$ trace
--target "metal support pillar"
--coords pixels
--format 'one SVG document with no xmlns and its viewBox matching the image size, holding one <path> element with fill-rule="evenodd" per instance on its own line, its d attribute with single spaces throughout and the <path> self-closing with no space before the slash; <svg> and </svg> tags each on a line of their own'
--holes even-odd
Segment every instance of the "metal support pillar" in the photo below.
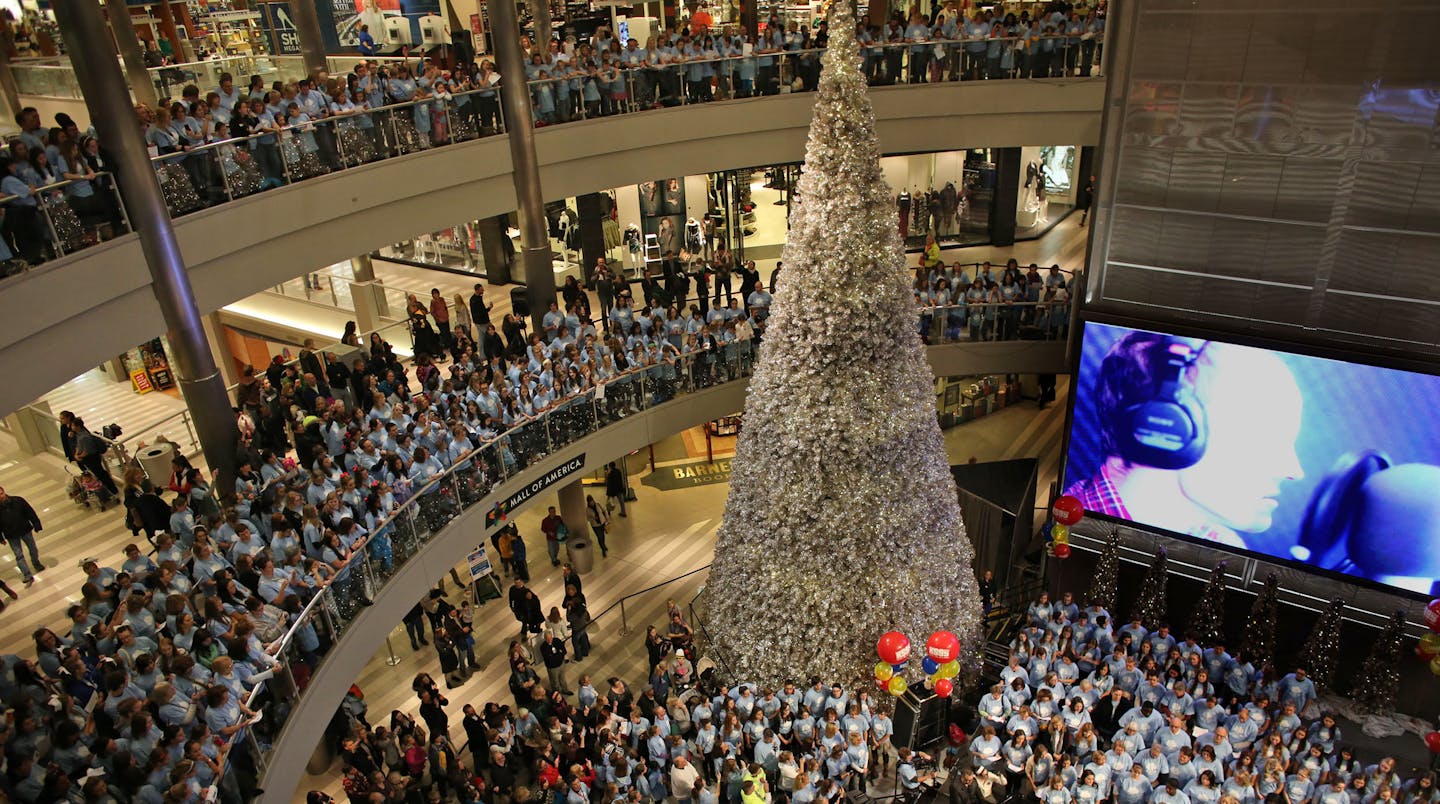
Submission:
<svg viewBox="0 0 1440 804">
<path fill-rule="evenodd" d="M 124 61 L 126 73 L 136 102 L 152 107 L 158 104 L 158 95 L 155 84 L 145 64 L 144 56 L 137 37 L 129 8 L 125 0 L 106 0 L 106 10 L 116 45 Z"/>
<path fill-rule="evenodd" d="M 548 0 L 529 0 L 528 4 L 533 18 L 534 45 L 538 48 L 543 48 L 540 53 L 548 53 L 553 35 L 552 19 Z"/>
<path fill-rule="evenodd" d="M 582 270 L 581 282 L 589 287 L 593 281 L 593 274 L 599 258 L 606 256 L 604 236 L 604 220 L 609 211 L 608 197 L 602 193 L 590 193 L 576 197 L 577 212 L 579 220 Z"/>
<path fill-rule="evenodd" d="M 325 45 L 315 5 L 313 0 L 296 0 L 288 4 L 300 44 L 302 57 L 307 76 L 313 80 L 318 78 L 323 73 L 328 73 Z"/>
<path fill-rule="evenodd" d="M 507 233 L 508 224 L 507 215 L 484 217 L 477 222 L 477 229 L 487 281 L 493 285 L 504 285 L 512 282 L 512 258 L 513 246 Z"/>
<path fill-rule="evenodd" d="M 560 515 L 572 537 L 579 537 L 590 533 L 588 523 L 583 482 L 578 479 L 561 487 L 558 491 L 558 499 Z"/>
<path fill-rule="evenodd" d="M 368 345 L 369 334 L 381 328 L 382 324 L 381 318 L 383 314 L 381 307 L 383 300 L 383 288 L 372 281 L 363 282 L 357 281 L 349 283 L 358 330 L 362 343 Z"/>
<path fill-rule="evenodd" d="M 535 136 L 528 85 L 523 81 L 501 81 L 501 98 L 512 161 L 522 245 L 522 260 L 526 284 L 526 295 L 530 308 L 532 332 L 543 332 L 542 318 L 556 298 L 556 287 L 536 153 Z M 501 75 L 524 76 L 525 72 L 515 0 L 498 0 L 489 4 L 492 26 L 492 36 Z"/>
<path fill-rule="evenodd" d="M 370 254 L 366 253 L 350 258 L 350 264 L 354 278 L 357 282 L 371 282 L 375 281 L 375 273 L 372 259 Z"/>
<path fill-rule="evenodd" d="M 219 310 L 204 316 L 203 321 L 206 335 L 210 346 L 212 357 L 215 361 L 223 382 L 228 387 L 238 383 L 241 369 L 233 352 L 227 334 L 227 326 L 221 321 Z"/>
<path fill-rule="evenodd" d="M 165 324 L 175 375 L 196 427 L 198 438 L 210 469 L 218 474 L 216 488 L 227 498 L 233 495 L 238 431 L 231 402 L 205 336 L 202 319 L 155 172 L 151 166 L 146 146 L 134 121 L 133 107 L 98 5 L 91 3 L 56 3 L 54 9 L 89 115 L 102 140 L 108 144 L 132 224 L 139 237 Z"/>
<path fill-rule="evenodd" d="M 11 53 L 13 49 L 13 39 L 7 31 L 0 39 L 0 93 L 3 97 L 7 110 L 7 116 L 12 119 L 17 115 L 23 107 L 19 98 L 18 86 L 11 65 Z M 0 26 L 1 29 L 8 26 Z"/>
</svg>

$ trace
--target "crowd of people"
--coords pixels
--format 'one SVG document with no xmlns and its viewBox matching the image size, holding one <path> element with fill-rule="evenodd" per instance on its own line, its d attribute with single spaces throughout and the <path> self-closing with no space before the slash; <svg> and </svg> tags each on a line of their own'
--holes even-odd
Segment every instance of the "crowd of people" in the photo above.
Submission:
<svg viewBox="0 0 1440 804">
<path fill-rule="evenodd" d="M 681 609 L 670 600 L 665 632 L 650 627 L 644 639 L 652 672 L 639 690 L 617 676 L 600 681 L 581 671 L 570 684 L 567 665 L 584 659 L 589 642 L 567 656 L 565 637 L 574 621 L 554 608 L 541 625 L 530 626 L 533 593 L 518 578 L 509 596 L 522 630 L 507 649 L 510 701 L 462 704 L 460 729 L 452 728 L 448 699 L 428 673 L 417 674 L 412 685 L 418 700 L 419 721 L 396 709 L 387 724 L 373 725 L 348 706 L 338 714 L 331 733 L 341 748 L 344 793 L 354 803 L 454 798 L 460 802 L 545 801 L 578 804 L 675 800 L 686 803 L 836 802 L 848 790 L 861 790 L 894 768 L 903 784 L 920 783 L 916 757 L 892 746 L 893 721 L 862 692 L 847 692 L 841 684 L 787 682 L 770 689 L 753 683 L 721 684 L 709 672 L 697 673 L 693 630 Z M 584 600 L 582 583 L 573 575 L 566 578 L 566 606 Z M 326 794 L 314 790 L 310 802 L 328 802 Z"/>
<path fill-rule="evenodd" d="M 15 117 L 20 133 L 7 141 L 0 157 L 0 205 L 3 209 L 0 231 L 0 276 L 7 276 L 21 267 L 13 264 L 17 259 L 31 265 L 81 248 L 86 245 L 124 233 L 126 229 L 109 157 L 104 153 L 93 131 L 81 131 L 73 119 L 63 111 L 55 116 L 56 125 L 46 129 L 36 108 L 26 106 Z"/>
<path fill-rule="evenodd" d="M 951 804 L 999 804 L 1010 801 L 1190 804 L 1210 803 L 1355 804 L 1440 801 L 1435 772 L 1423 768 L 1403 773 L 1393 757 L 1364 761 L 1345 740 L 1336 718 L 1318 707 L 1315 686 L 1302 668 L 1282 675 L 1270 664 L 1257 668 L 1238 652 L 1175 637 L 1164 623 L 1151 631 L 1135 620 L 1117 627 L 1105 609 L 1043 595 L 1032 606 L 997 681 L 952 720 L 975 723 L 971 736 L 954 726 L 933 755 L 893 746 L 894 722 L 863 693 L 813 679 L 768 687 L 742 682 L 725 686 L 708 673 L 696 674 L 692 627 L 672 600 L 664 633 L 652 626 L 644 637 L 651 673 L 638 694 L 620 677 L 597 681 L 581 672 L 573 689 L 565 675 L 564 637 L 571 622 L 556 610 L 532 631 L 524 602 L 534 595 L 517 579 L 510 601 L 523 630 L 508 648 L 511 701 L 462 706 L 466 757 L 455 746 L 442 693 L 426 673 L 414 680 L 424 726 L 396 710 L 387 729 L 348 716 L 337 720 L 344 761 L 344 788 L 351 801 L 401 801 L 407 790 L 436 789 L 461 801 L 538 800 L 576 804 L 664 801 L 738 804 L 836 802 L 852 791 L 881 795 L 867 786 L 883 776 L 901 802 L 929 796 Z M 566 599 L 584 599 L 578 576 L 566 580 Z"/>
<path fill-rule="evenodd" d="M 1027 609 L 1028 622 L 1011 644 L 1008 664 L 976 704 L 977 728 L 966 745 L 949 749 L 970 759 L 957 764 L 945 788 L 952 802 L 997 804 L 1007 799 L 1038 800 L 1047 804 L 1110 802 L 1117 804 L 1244 804 L 1261 801 L 1288 804 L 1371 804 L 1376 801 L 1434 802 L 1440 799 L 1434 771 L 1416 769 L 1403 778 L 1394 758 L 1362 760 L 1346 740 L 1335 717 L 1318 706 L 1316 686 L 1302 667 L 1285 674 L 1269 663 L 1257 667 L 1248 657 L 1222 643 L 1199 645 L 1193 637 L 1178 638 L 1164 622 L 1149 630 L 1137 618 L 1121 625 L 1101 605 L 1080 606 L 1069 592 L 1056 602 L 1043 595 Z"/>
<path fill-rule="evenodd" d="M 1069 323 L 1071 293 L 1075 280 L 1053 264 L 1043 276 L 1034 262 L 1025 270 L 1011 257 L 997 282 L 989 261 L 977 265 L 973 280 L 961 263 L 947 264 L 941 260 L 932 235 L 922 255 L 921 265 L 915 270 L 914 299 L 920 310 L 920 334 L 927 343 L 962 340 L 1012 340 L 1022 337 L 1022 327 L 1031 327 L 1044 338 L 1064 337 Z"/>
<path fill-rule="evenodd" d="M 526 46 L 526 66 L 537 122 L 543 124 L 656 107 L 781 93 L 783 86 L 793 91 L 813 91 L 818 85 L 822 52 L 829 40 L 827 20 L 820 20 L 813 30 L 806 24 L 772 15 L 758 31 L 735 29 L 713 30 L 706 17 L 697 15 L 641 42 L 634 38 L 622 40 L 603 25 L 589 41 L 566 40 Z M 1033 18 L 1027 9 L 1018 15 L 978 9 L 966 15 L 952 3 L 936 6 L 930 15 L 895 13 L 883 26 L 857 22 L 856 37 L 861 46 L 866 77 L 872 85 L 1012 78 L 1090 76 L 1096 64 L 1105 26 L 1105 5 L 1083 10 L 1066 3 L 1054 3 Z"/>
<path fill-rule="evenodd" d="M 242 87 L 227 71 L 211 89 L 185 84 L 178 95 L 135 110 L 171 213 L 176 215 L 365 162 L 500 131 L 499 74 L 488 58 L 452 64 L 433 59 L 413 63 L 362 59 L 349 73 L 270 81 L 253 74 Z M 603 25 L 588 38 L 521 43 L 537 126 L 661 106 L 779 93 L 782 87 L 811 92 L 819 81 L 820 53 L 829 41 L 825 20 L 810 27 L 772 16 L 758 31 L 712 30 L 708 15 L 697 14 L 644 41 L 622 40 Z M 950 3 L 926 17 L 894 15 L 885 25 L 857 25 L 867 75 L 874 84 L 1091 75 L 1106 24 L 1104 3 L 1091 9 L 1057 1 L 1033 17 L 980 10 L 965 14 Z M 16 178 L 0 191 L 7 195 L 6 247 L 31 264 L 119 232 L 123 225 L 109 164 L 93 131 L 81 134 L 65 114 L 57 115 L 57 127 L 41 132 L 34 108 L 20 112 L 21 135 L 7 146 L 11 166 L 0 165 L 0 180 Z M 71 183 L 37 193 L 35 188 L 64 182 Z M 49 216 L 34 213 L 40 204 Z"/>
</svg>

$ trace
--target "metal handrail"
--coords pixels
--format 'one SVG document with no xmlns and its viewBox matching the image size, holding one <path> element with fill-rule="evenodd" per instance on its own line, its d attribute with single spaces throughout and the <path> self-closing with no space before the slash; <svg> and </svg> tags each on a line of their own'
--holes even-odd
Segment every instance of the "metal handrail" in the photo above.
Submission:
<svg viewBox="0 0 1440 804">
<path fill-rule="evenodd" d="M 620 632 L 620 636 L 629 636 L 632 632 L 629 628 L 625 605 L 626 601 L 637 596 L 651 592 L 662 587 L 704 571 L 711 569 L 712 563 L 707 563 L 701 567 L 663 581 L 641 590 L 625 595 L 591 618 L 587 627 L 595 623 L 611 611 L 618 607 L 621 612 L 622 626 Z"/>
<path fill-rule="evenodd" d="M 332 577 L 351 568 L 356 559 L 364 555 L 363 550 L 376 533 L 394 525 L 404 512 L 418 503 L 420 499 L 437 489 L 441 483 L 451 478 L 460 467 L 471 462 L 485 449 L 498 445 L 510 438 L 527 425 L 547 418 L 549 414 L 589 393 L 588 388 L 586 393 L 558 402 L 544 413 L 520 418 L 512 426 L 456 459 L 451 466 L 411 493 L 406 502 L 377 524 L 375 528 L 351 548 L 351 553 L 344 566 L 332 573 Z M 635 379 L 644 375 L 653 367 L 645 366 L 626 370 L 605 381 L 607 385 L 625 378 Z M 297 625 L 293 625 L 282 638 L 287 646 L 300 622 L 317 604 L 318 595 L 296 617 Z M 698 356 L 698 352 L 680 352 L 679 358 Z M 329 578 L 321 585 L 328 586 Z"/>
</svg>

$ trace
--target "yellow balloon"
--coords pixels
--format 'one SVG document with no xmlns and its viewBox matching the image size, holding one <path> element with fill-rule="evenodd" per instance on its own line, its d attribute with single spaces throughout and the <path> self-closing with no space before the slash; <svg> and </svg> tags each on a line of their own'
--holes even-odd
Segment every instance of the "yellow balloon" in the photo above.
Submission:
<svg viewBox="0 0 1440 804">
<path fill-rule="evenodd" d="M 957 660 L 952 660 L 941 665 L 937 670 L 936 675 L 941 678 L 952 679 L 958 676 L 960 669 Z"/>
<path fill-rule="evenodd" d="M 1432 674 L 1440 676 L 1440 655 L 1430 661 L 1429 666 Z"/>
<path fill-rule="evenodd" d="M 1051 530 L 1052 539 L 1054 544 L 1069 544 L 1070 530 L 1068 526 L 1062 524 L 1056 523 Z"/>
<path fill-rule="evenodd" d="M 894 674 L 893 669 L 891 665 L 882 661 L 877 664 L 874 669 L 875 678 L 883 682 L 888 681 Z"/>
<path fill-rule="evenodd" d="M 887 685 L 888 691 L 895 696 L 900 696 L 907 690 L 908 685 L 903 677 L 896 675 L 890 678 Z"/>
</svg>

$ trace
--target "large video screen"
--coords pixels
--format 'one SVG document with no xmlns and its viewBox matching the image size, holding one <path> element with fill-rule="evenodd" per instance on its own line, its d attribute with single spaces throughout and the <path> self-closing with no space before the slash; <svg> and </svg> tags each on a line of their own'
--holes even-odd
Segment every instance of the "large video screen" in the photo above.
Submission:
<svg viewBox="0 0 1440 804">
<path fill-rule="evenodd" d="M 1425 595 L 1440 592 L 1440 377 L 1287 352 L 1090 322 L 1086 324 L 1075 392 L 1064 486 L 1082 501 L 1087 512 Z"/>
</svg>

